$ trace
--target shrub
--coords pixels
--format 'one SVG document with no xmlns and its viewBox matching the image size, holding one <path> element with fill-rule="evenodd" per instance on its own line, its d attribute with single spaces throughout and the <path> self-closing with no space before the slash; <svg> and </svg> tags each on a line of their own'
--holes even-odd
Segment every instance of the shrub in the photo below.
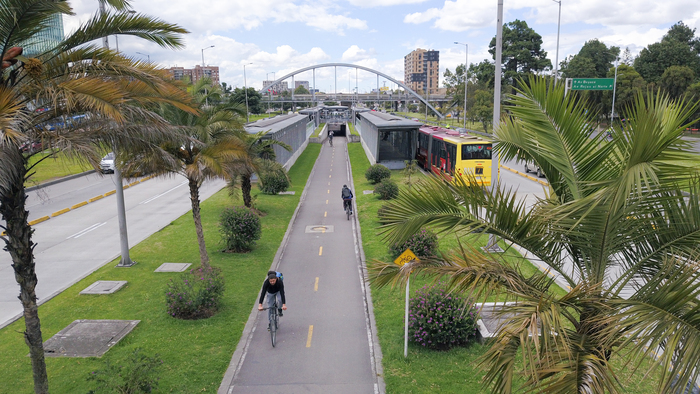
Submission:
<svg viewBox="0 0 700 394">
<path fill-rule="evenodd" d="M 366 179 L 372 183 L 372 184 L 376 184 L 380 182 L 384 179 L 390 178 L 392 172 L 388 168 L 383 165 L 379 164 L 371 165 L 367 170 L 365 174 Z"/>
<path fill-rule="evenodd" d="M 234 252 L 246 252 L 252 249 L 256 240 L 260 239 L 261 235 L 261 227 L 260 218 L 250 209 L 244 206 L 237 206 L 232 208 L 228 208 L 223 211 L 220 217 L 219 228 L 227 251 Z"/>
<path fill-rule="evenodd" d="M 158 385 L 158 373 L 163 361 L 158 358 L 158 356 L 152 357 L 140 354 L 140 349 L 136 349 L 126 361 L 118 363 L 122 365 L 114 365 L 109 358 L 105 358 L 105 365 L 103 369 L 94 371 L 88 376 L 87 380 L 97 382 L 97 388 L 89 391 L 90 394 L 103 393 L 114 393 L 131 394 L 150 393 L 156 390 Z"/>
<path fill-rule="evenodd" d="M 208 267 L 206 268 L 193 269 L 188 273 L 183 274 L 182 277 L 176 280 L 171 279 L 168 285 L 166 296 L 167 313 L 176 318 L 190 320 L 206 318 L 213 316 L 217 312 L 224 290 L 224 279 L 220 272 L 220 269 L 215 267 Z"/>
<path fill-rule="evenodd" d="M 397 184 L 389 179 L 385 179 L 375 186 L 374 193 L 378 195 L 381 200 L 387 200 L 396 198 L 399 194 L 399 188 Z"/>
<path fill-rule="evenodd" d="M 415 292 L 416 296 L 409 301 L 409 338 L 418 345 L 435 350 L 447 350 L 454 347 L 467 345 L 476 338 L 478 310 L 471 302 L 455 294 L 447 294 L 445 290 L 438 286 L 426 286 Z"/>
<path fill-rule="evenodd" d="M 282 191 L 286 191 L 290 185 L 290 182 L 288 176 L 283 168 L 281 168 L 276 170 L 263 173 L 260 174 L 259 181 L 259 186 L 262 192 L 269 195 L 275 195 Z"/>
<path fill-rule="evenodd" d="M 430 230 L 422 229 L 410 237 L 403 243 L 395 243 L 389 246 L 389 250 L 392 256 L 396 258 L 408 248 L 418 257 L 435 257 L 439 246 L 437 235 Z"/>
</svg>

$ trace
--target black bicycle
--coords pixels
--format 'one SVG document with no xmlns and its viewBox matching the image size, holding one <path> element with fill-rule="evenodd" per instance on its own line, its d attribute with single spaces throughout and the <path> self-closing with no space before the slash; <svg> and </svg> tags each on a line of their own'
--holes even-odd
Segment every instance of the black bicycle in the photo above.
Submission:
<svg viewBox="0 0 700 394">
<path fill-rule="evenodd" d="M 344 205 L 346 216 L 347 216 L 347 220 L 349 220 L 352 213 L 352 199 L 344 199 Z"/>
<path fill-rule="evenodd" d="M 329 143 L 332 148 L 333 145 L 333 137 L 330 137 L 329 139 Z"/>
<path fill-rule="evenodd" d="M 268 310 L 268 314 L 269 322 L 268 329 L 270 333 L 271 337 L 272 346 L 275 347 L 276 343 L 276 333 L 279 326 L 279 306 L 277 301 L 277 297 L 275 296 L 274 302 L 272 307 L 264 308 L 262 310 Z"/>
</svg>

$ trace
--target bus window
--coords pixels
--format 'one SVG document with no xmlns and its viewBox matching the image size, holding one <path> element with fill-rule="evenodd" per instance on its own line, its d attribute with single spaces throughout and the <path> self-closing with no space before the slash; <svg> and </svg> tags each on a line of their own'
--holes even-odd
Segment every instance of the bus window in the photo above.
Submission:
<svg viewBox="0 0 700 394">
<path fill-rule="evenodd" d="M 492 144 L 463 144 L 461 153 L 462 155 L 461 160 L 490 160 L 492 157 Z"/>
</svg>

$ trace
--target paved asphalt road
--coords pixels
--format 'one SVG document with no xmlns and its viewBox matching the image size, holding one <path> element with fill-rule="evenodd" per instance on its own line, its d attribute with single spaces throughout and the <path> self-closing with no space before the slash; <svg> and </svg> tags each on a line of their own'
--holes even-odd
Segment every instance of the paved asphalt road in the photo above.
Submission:
<svg viewBox="0 0 700 394">
<path fill-rule="evenodd" d="M 37 296 L 41 304 L 120 255 L 115 195 L 111 195 L 41 223 L 34 224 L 35 259 L 38 279 Z M 124 190 L 129 240 L 131 248 L 191 209 L 188 186 L 183 176 L 164 179 L 151 179 Z M 94 179 L 89 176 L 50 186 L 47 190 L 41 190 L 30 193 L 28 207 L 32 219 L 54 212 L 113 189 L 112 176 Z M 22 314 L 22 308 L 18 299 L 19 287 L 15 280 L 9 253 L 0 252 L 0 329 L 16 319 Z M 225 186 L 225 181 L 218 180 L 205 183 L 200 192 L 202 201 Z"/>
<path fill-rule="evenodd" d="M 301 203 L 278 269 L 284 276 L 288 310 L 284 313 L 277 336 L 277 346 L 273 349 L 267 327 L 267 313 L 254 311 L 254 329 L 244 333 L 241 343 L 249 343 L 241 361 L 237 364 L 236 355 L 218 393 L 349 393 L 377 393 L 380 387 L 372 362 L 371 343 L 361 277 L 361 263 L 356 254 L 356 241 L 354 234 L 355 218 L 347 219 L 342 207 L 341 191 L 343 183 L 351 186 L 345 138 L 334 138 L 335 147 L 324 144 Z"/>
</svg>

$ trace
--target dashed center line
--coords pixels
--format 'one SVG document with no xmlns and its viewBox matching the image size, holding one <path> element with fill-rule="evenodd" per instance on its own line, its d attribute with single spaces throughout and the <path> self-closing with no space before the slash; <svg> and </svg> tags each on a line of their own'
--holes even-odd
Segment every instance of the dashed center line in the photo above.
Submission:
<svg viewBox="0 0 700 394">
<path fill-rule="evenodd" d="M 176 189 L 188 183 L 187 181 L 184 181 L 177 186 L 176 186 L 162 193 L 152 197 L 139 203 L 140 204 L 146 204 Z"/>
<path fill-rule="evenodd" d="M 322 254 L 323 247 L 321 245 L 319 251 L 319 256 L 323 255 Z"/>
<path fill-rule="evenodd" d="M 316 277 L 315 280 L 314 291 L 317 291 L 318 289 L 318 287 L 319 277 Z"/>
<path fill-rule="evenodd" d="M 98 223 L 91 226 L 85 229 L 66 238 L 66 239 L 75 238 L 73 239 L 78 238 L 106 224 L 106 222 L 102 222 L 104 223 Z"/>
<path fill-rule="evenodd" d="M 324 212 L 324 217 L 327 217 L 327 211 Z"/>
<path fill-rule="evenodd" d="M 313 331 L 313 325 L 310 325 L 308 333 L 307 341 L 306 346 L 308 348 L 310 348 L 311 344 L 312 337 Z"/>
</svg>

